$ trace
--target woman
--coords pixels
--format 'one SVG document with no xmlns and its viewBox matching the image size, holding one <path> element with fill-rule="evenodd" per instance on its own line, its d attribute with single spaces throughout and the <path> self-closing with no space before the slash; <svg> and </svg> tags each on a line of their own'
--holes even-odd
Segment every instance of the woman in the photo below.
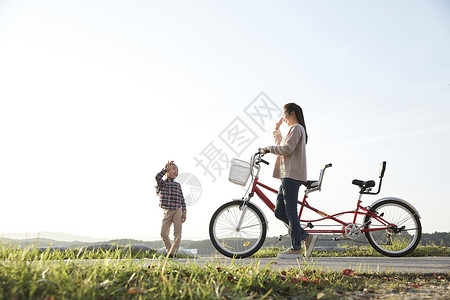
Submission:
<svg viewBox="0 0 450 300">
<path fill-rule="evenodd" d="M 291 239 L 291 248 L 278 254 L 279 258 L 302 258 L 301 241 L 304 241 L 306 247 L 305 256 L 309 258 L 318 236 L 310 235 L 300 226 L 297 209 L 299 187 L 303 183 L 307 181 L 306 154 L 305 146 L 308 139 L 303 113 L 301 107 L 294 103 L 289 103 L 284 106 L 284 115 L 276 125 L 274 135 L 276 145 L 259 149 L 261 154 L 272 153 L 277 155 L 276 163 L 274 168 L 273 177 L 281 179 L 281 184 L 277 198 L 275 210 L 275 216 L 289 226 L 289 232 Z M 279 129 L 283 121 L 290 127 L 287 136 L 283 139 Z"/>
</svg>

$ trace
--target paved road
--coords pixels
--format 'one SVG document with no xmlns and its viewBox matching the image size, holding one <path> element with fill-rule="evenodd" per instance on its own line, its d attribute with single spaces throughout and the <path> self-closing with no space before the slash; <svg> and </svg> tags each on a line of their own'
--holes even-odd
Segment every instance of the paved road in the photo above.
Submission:
<svg viewBox="0 0 450 300">
<path fill-rule="evenodd" d="M 450 274 L 450 257 L 404 257 L 400 258 L 380 257 L 329 257 L 302 259 L 298 260 L 294 259 L 263 258 L 257 259 L 253 258 L 239 259 L 234 260 L 223 256 L 218 257 L 202 257 L 183 259 L 175 259 L 174 262 L 187 265 L 194 264 L 198 266 L 213 265 L 220 265 L 243 266 L 249 265 L 258 266 L 262 268 L 267 266 L 273 269 L 304 268 L 311 267 L 325 271 L 341 271 L 347 269 L 351 269 L 359 273 L 408 273 L 431 274 Z M 162 257 L 155 259 L 136 259 L 131 261 L 137 265 L 146 267 L 150 265 L 163 263 L 165 259 Z M 81 261 L 87 263 L 110 263 L 128 261 L 124 259 L 90 259 Z M 2 261 L 1 263 L 9 263 Z"/>
<path fill-rule="evenodd" d="M 351 269 L 361 273 L 371 273 L 375 272 L 388 273 L 421 273 L 450 274 L 450 257 L 404 257 L 400 258 L 380 257 L 334 257 L 312 258 L 303 260 L 268 258 L 257 259 L 251 258 L 237 260 L 233 260 L 225 257 L 213 258 L 200 257 L 196 259 L 177 259 L 176 261 L 180 263 L 194 263 L 198 265 L 213 264 L 222 264 L 229 265 L 233 264 L 240 265 L 259 265 L 261 268 L 269 264 L 271 268 L 281 269 L 313 266 L 316 268 L 320 268 L 324 271 L 330 270 L 335 271 Z M 147 260 L 147 263 L 152 263 L 153 260 Z"/>
</svg>

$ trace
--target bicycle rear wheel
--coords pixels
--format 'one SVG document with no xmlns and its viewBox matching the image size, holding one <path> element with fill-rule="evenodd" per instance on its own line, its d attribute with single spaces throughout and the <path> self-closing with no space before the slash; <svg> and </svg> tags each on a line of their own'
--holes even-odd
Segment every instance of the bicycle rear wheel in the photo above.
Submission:
<svg viewBox="0 0 450 300">
<path fill-rule="evenodd" d="M 222 254 L 228 257 L 235 258 L 244 258 L 252 255 L 258 251 L 265 241 L 267 226 L 265 219 L 262 213 L 256 206 L 251 203 L 246 203 L 244 207 L 244 201 L 233 201 L 224 204 L 216 210 L 211 219 L 209 227 L 210 238 L 215 248 Z M 238 230 L 237 226 L 239 221 L 245 209 L 245 213 L 242 224 Z"/>
<path fill-rule="evenodd" d="M 374 205 L 370 210 L 378 216 L 376 218 L 366 214 L 364 221 L 366 225 L 365 229 L 379 229 L 387 227 L 386 222 L 392 224 L 386 229 L 370 231 L 366 231 L 365 235 L 370 245 L 377 251 L 385 256 L 396 257 L 404 256 L 410 253 L 416 248 L 420 241 L 422 232 L 421 222 L 417 214 L 411 207 L 404 203 L 395 199 L 387 199 Z"/>
</svg>

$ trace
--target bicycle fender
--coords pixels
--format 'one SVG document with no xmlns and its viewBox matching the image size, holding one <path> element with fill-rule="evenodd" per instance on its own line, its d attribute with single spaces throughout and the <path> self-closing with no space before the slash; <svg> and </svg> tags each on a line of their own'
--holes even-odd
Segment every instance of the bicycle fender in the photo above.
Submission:
<svg viewBox="0 0 450 300">
<path fill-rule="evenodd" d="M 420 219 L 421 217 L 417 209 L 411 204 L 407 201 L 400 198 L 392 197 L 384 197 L 386 198 L 382 198 L 374 202 L 370 207 L 372 207 L 378 203 L 385 200 L 395 200 L 401 202 L 405 204 L 413 210 Z"/>
<path fill-rule="evenodd" d="M 269 223 L 266 216 L 263 211 L 259 206 L 252 202 L 251 204 L 253 205 L 260 211 L 264 218 L 264 220 L 267 226 L 267 232 L 269 229 Z M 243 202 L 242 198 L 238 198 L 240 199 L 231 199 L 234 201 L 239 201 Z"/>
</svg>

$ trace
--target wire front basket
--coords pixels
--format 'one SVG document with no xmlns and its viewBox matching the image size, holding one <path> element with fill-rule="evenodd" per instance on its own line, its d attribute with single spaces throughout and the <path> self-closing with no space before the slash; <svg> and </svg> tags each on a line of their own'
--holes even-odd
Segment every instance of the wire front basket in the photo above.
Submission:
<svg viewBox="0 0 450 300">
<path fill-rule="evenodd" d="M 229 181 L 242 186 L 245 186 L 251 173 L 251 167 L 249 163 L 248 162 L 236 159 L 232 159 L 231 161 L 231 165 L 229 175 Z"/>
</svg>

